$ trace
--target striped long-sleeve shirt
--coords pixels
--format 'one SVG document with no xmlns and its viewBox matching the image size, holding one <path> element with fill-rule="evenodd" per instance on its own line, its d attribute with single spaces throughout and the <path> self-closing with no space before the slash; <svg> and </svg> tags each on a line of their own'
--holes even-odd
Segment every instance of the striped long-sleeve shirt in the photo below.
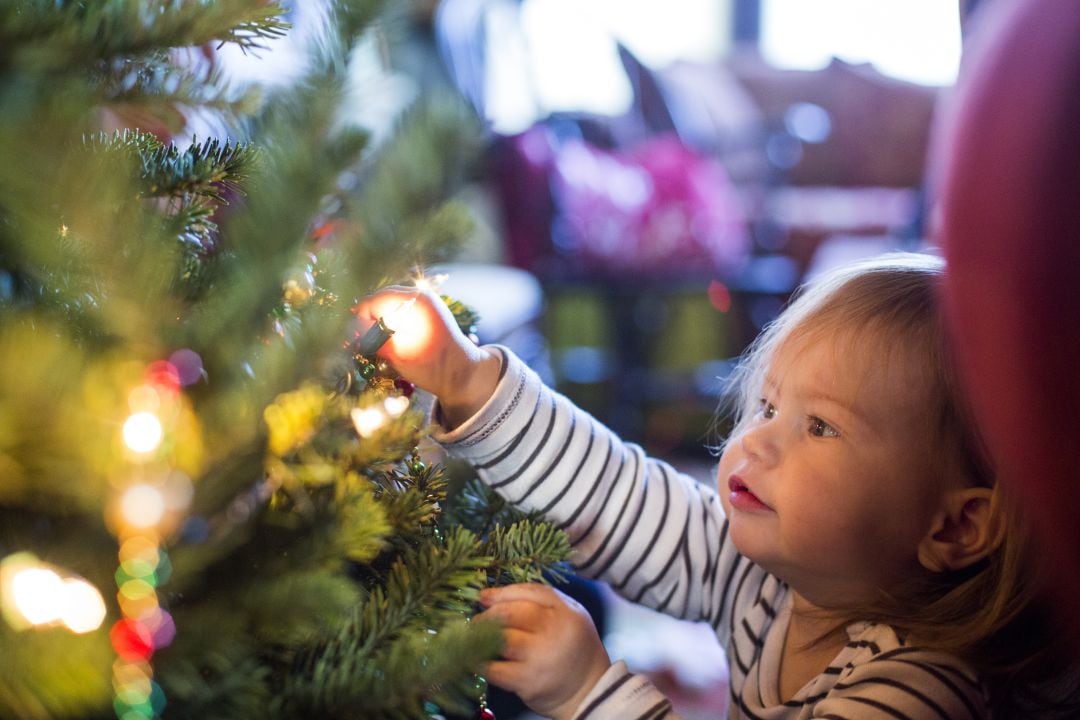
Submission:
<svg viewBox="0 0 1080 720">
<path fill-rule="evenodd" d="M 572 562 L 581 574 L 603 580 L 626 598 L 677 617 L 711 624 L 727 652 L 731 682 L 729 717 L 766 719 L 825 718 L 860 720 L 989 718 L 984 689 L 969 667 L 949 655 L 906 645 L 887 624 L 857 623 L 847 627 L 850 642 L 824 670 L 790 698 L 780 698 L 777 679 L 792 602 L 786 584 L 739 554 L 728 537 L 727 522 L 716 492 L 620 439 L 564 397 L 544 386 L 537 376 L 510 352 L 498 347 L 504 356 L 502 373 L 494 394 L 475 416 L 451 432 L 436 436 L 451 454 L 472 462 L 485 482 L 521 509 L 541 511 L 568 532 L 574 549 Z M 622 662 L 614 664 L 579 707 L 576 719 L 674 717 L 670 704 L 644 677 L 630 674 Z"/>
</svg>

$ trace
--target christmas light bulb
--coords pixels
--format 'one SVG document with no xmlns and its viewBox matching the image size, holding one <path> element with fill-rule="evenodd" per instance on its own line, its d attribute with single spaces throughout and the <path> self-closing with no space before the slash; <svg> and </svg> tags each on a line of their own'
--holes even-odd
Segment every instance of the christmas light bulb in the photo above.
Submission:
<svg viewBox="0 0 1080 720">
<path fill-rule="evenodd" d="M 40 567 L 29 567 L 16 572 L 11 580 L 11 594 L 15 608 L 30 625 L 47 625 L 55 622 L 60 618 L 64 608 L 65 591 L 63 581 L 58 574 L 51 570 Z"/>
<path fill-rule="evenodd" d="M 366 408 L 353 408 L 350 413 L 351 418 L 358 433 L 362 438 L 367 438 L 372 435 L 385 424 L 387 417 L 384 411 L 377 407 L 370 407 Z"/>
<path fill-rule="evenodd" d="M 143 484 L 132 486 L 126 490 L 121 500 L 121 513 L 124 519 L 128 524 L 137 528 L 150 528 L 156 526 L 163 518 L 166 510 L 165 499 L 157 488 Z"/>
<path fill-rule="evenodd" d="M 405 325 L 409 316 L 408 311 L 416 301 L 415 297 L 404 301 L 384 315 L 378 318 L 377 322 L 360 337 L 356 344 L 356 351 L 362 355 L 373 355 L 380 348 L 397 332 Z"/>
<path fill-rule="evenodd" d="M 390 396 L 384 399 L 383 404 L 387 414 L 392 418 L 396 418 L 402 415 L 408 409 L 410 402 L 408 398 L 403 396 Z"/>
<path fill-rule="evenodd" d="M 440 273 L 430 276 L 426 276 L 421 273 L 414 280 L 414 286 L 419 289 L 424 290 L 437 290 L 448 278 L 448 274 Z"/>
<path fill-rule="evenodd" d="M 135 453 L 144 454 L 154 451 L 161 444 L 164 434 L 160 420 L 151 412 L 142 411 L 134 413 L 125 421 L 122 431 L 123 439 L 126 446 Z"/>
<path fill-rule="evenodd" d="M 400 307 L 395 311 L 392 327 L 395 331 L 391 342 L 395 352 L 404 357 L 415 356 L 423 351 L 430 343 L 432 335 L 432 326 L 430 320 L 420 307 L 415 307 L 411 302 Z"/>
<path fill-rule="evenodd" d="M 88 582 L 79 578 L 71 578 L 63 581 L 64 591 L 64 601 L 60 619 L 67 628 L 74 633 L 81 634 L 96 630 L 102 623 L 106 615 L 106 607 L 101 594 L 95 587 Z"/>
</svg>

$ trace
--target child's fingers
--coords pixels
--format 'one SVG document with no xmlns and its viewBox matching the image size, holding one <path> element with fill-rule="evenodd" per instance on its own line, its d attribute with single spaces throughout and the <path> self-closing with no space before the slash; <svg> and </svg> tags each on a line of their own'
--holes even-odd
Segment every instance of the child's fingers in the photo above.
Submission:
<svg viewBox="0 0 1080 720">
<path fill-rule="evenodd" d="M 523 661 L 528 659 L 534 644 L 535 636 L 530 633 L 514 628 L 507 628 L 504 632 L 504 646 L 500 658 L 506 661 Z"/>
<path fill-rule="evenodd" d="M 487 664 L 483 673 L 485 679 L 491 684 L 511 692 L 520 692 L 523 686 L 523 679 L 527 674 L 525 666 L 521 662 L 497 660 Z"/>
<path fill-rule="evenodd" d="M 544 611 L 544 607 L 528 600 L 510 600 L 498 602 L 476 616 L 475 620 L 482 621 L 494 620 L 499 622 L 507 628 L 511 628 L 529 631 L 533 631 L 541 625 L 542 621 L 541 613 Z"/>
<path fill-rule="evenodd" d="M 481 604 L 488 606 L 511 601 L 529 601 L 545 607 L 555 607 L 560 603 L 562 594 L 548 586 L 535 583 L 519 583 L 496 588 L 489 588 L 481 591 L 480 598 Z"/>
</svg>

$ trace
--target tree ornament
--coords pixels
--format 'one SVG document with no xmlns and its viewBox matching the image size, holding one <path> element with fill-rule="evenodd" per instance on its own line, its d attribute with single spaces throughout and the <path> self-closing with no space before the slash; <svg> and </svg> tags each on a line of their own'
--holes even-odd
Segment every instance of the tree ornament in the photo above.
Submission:
<svg viewBox="0 0 1080 720">
<path fill-rule="evenodd" d="M 298 276 L 301 279 L 291 278 L 284 283 L 283 288 L 283 298 L 285 302 L 293 306 L 298 306 L 304 304 L 312 295 L 314 291 L 314 278 L 312 274 L 304 272 Z"/>
<path fill-rule="evenodd" d="M 375 365 L 365 360 L 359 365 L 359 372 L 361 377 L 366 380 L 373 378 L 377 371 Z"/>
<path fill-rule="evenodd" d="M 486 678 L 478 675 L 476 678 L 476 687 L 479 692 L 479 706 L 474 716 L 474 720 L 496 720 L 495 713 L 488 708 L 486 697 L 487 683 Z"/>
<path fill-rule="evenodd" d="M 411 398 L 415 390 L 415 384 L 401 377 L 394 379 L 394 387 L 400 391 L 407 398 Z"/>
</svg>

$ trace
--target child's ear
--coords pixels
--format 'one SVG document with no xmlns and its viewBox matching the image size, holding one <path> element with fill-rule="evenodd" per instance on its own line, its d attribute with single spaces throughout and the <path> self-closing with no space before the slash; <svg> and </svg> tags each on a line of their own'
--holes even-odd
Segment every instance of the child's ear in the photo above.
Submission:
<svg viewBox="0 0 1080 720">
<path fill-rule="evenodd" d="M 926 568 L 934 572 L 941 572 L 966 568 L 984 558 L 997 549 L 1002 541 L 1005 527 L 997 508 L 997 498 L 993 490 L 985 488 L 966 488 L 946 492 L 942 506 L 918 548 L 918 560 Z"/>
</svg>

